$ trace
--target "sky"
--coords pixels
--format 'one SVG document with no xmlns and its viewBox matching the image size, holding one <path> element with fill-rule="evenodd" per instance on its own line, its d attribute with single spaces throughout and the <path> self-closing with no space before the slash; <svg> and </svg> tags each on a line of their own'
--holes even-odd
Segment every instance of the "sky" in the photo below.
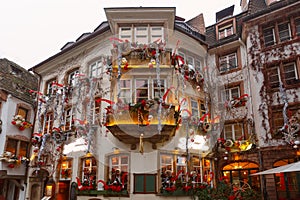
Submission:
<svg viewBox="0 0 300 200">
<path fill-rule="evenodd" d="M 104 12 L 104 8 L 113 7 L 176 7 L 176 15 L 188 20 L 202 13 L 203 13 L 206 27 L 215 23 L 215 13 L 230 6 L 235 5 L 234 15 L 240 13 L 240 0 L 20 0 L 0 0 L 0 58 L 6 58 L 16 63 L 22 67 L 28 69 L 36 65 L 59 52 L 60 50 L 67 42 L 74 41 L 83 33 L 88 32 L 93 32 L 95 28 L 103 22 L 107 20 Z"/>
</svg>

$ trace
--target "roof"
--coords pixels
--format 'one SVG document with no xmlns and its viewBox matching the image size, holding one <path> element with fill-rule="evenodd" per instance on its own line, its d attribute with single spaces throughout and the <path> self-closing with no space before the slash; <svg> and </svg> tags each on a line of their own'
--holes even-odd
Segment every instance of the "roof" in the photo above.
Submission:
<svg viewBox="0 0 300 200">
<path fill-rule="evenodd" d="M 184 22 L 180 21 L 176 21 L 175 24 L 175 29 L 189 35 L 190 36 L 196 39 L 201 42 L 201 44 L 207 45 L 205 41 L 205 35 L 204 35 L 200 33 L 199 33 L 197 29 Z"/>
<path fill-rule="evenodd" d="M 26 102 L 33 105 L 34 104 L 34 100 L 29 92 L 29 90 L 37 90 L 38 86 L 38 78 L 29 72 L 25 69 L 13 62 L 5 58 L 4 59 L 0 59 L 0 90 L 2 90 L 9 94 Z"/>
<path fill-rule="evenodd" d="M 229 17 L 233 16 L 234 9 L 234 5 L 231 6 L 220 11 L 216 13 L 216 22 L 217 22 L 227 17 Z"/>
<path fill-rule="evenodd" d="M 267 8 L 267 6 L 265 2 L 265 0 L 251 0 L 249 1 L 248 12 L 250 14 L 252 14 L 265 9 Z"/>
</svg>

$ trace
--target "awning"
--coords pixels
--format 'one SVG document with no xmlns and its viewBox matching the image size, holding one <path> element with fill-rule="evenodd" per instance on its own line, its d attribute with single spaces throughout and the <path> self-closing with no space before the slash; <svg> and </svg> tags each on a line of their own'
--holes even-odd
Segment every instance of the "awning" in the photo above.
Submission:
<svg viewBox="0 0 300 200">
<path fill-rule="evenodd" d="M 293 172 L 300 171 L 300 161 L 297 162 L 285 165 L 278 167 L 263 171 L 253 174 L 251 174 L 251 176 L 258 175 L 273 174 L 278 173 Z"/>
</svg>

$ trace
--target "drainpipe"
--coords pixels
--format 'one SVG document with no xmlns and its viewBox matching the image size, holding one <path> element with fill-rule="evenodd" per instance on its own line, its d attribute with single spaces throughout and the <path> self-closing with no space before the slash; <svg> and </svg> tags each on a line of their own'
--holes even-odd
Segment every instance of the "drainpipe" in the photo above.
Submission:
<svg viewBox="0 0 300 200">
<path fill-rule="evenodd" d="M 248 76 L 247 82 L 249 89 L 251 100 L 252 102 L 252 89 L 250 79 L 250 71 L 248 61 L 248 56 L 247 52 L 245 57 L 246 61 L 246 65 Z M 268 199 L 268 195 L 266 189 L 266 183 L 265 176 L 263 175 L 261 175 L 261 191 L 263 195 L 263 199 L 266 200 Z M 263 163 L 263 159 L 260 147 L 259 146 L 257 147 L 258 151 L 259 167 L 260 171 L 262 171 L 264 170 Z M 239 42 L 247 51 L 247 47 L 245 43 L 239 38 Z M 255 114 L 254 113 L 253 111 L 254 111 L 253 105 L 251 102 L 251 115 Z M 254 123 L 254 121 L 252 122 Z M 252 125 L 254 126 L 254 124 Z M 255 131 L 255 128 L 254 129 Z"/>
<path fill-rule="evenodd" d="M 30 164 L 26 165 L 25 175 L 26 181 L 24 184 L 27 186 L 26 189 L 27 190 L 26 195 L 27 196 L 26 199 L 30 199 L 31 198 L 27 195 L 29 195 L 29 191 L 30 191 L 32 190 L 28 187 L 27 183 L 28 184 L 27 182 L 29 178 L 29 165 Z M 31 135 L 30 140 L 33 136 L 34 130 L 35 130 L 36 122 L 36 117 L 38 105 L 38 99 L 36 102 L 36 105 L 33 110 L 34 112 L 34 117 L 33 119 L 34 121 L 31 133 Z M 36 72 L 32 70 L 29 71 L 31 71 L 36 75 L 38 76 L 38 85 L 37 89 L 39 90 L 40 89 L 41 81 L 42 78 L 41 75 Z M 32 148 L 31 139 L 30 142 L 29 149 L 32 150 Z M 27 153 L 27 157 L 29 154 L 30 153 Z M 33 106 L 35 105 L 33 104 L 32 104 Z"/>
</svg>

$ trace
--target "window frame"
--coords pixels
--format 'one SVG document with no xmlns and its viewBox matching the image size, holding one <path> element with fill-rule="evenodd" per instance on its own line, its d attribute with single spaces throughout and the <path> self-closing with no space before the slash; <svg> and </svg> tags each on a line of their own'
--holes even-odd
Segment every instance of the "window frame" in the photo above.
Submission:
<svg viewBox="0 0 300 200">
<path fill-rule="evenodd" d="M 236 34 L 236 22 L 235 18 L 232 18 L 225 20 L 220 23 L 216 25 L 216 32 L 217 40 L 220 40 L 226 38 L 235 34 Z M 221 32 L 223 32 L 224 30 L 224 36 L 221 36 Z M 231 32 L 231 34 L 229 34 L 229 29 Z"/>
<path fill-rule="evenodd" d="M 244 123 L 240 121 L 236 122 L 231 122 L 227 123 L 225 122 L 224 126 L 223 137 L 225 140 L 230 139 L 235 140 L 233 141 L 244 139 L 246 138 Z M 231 127 L 231 137 L 228 137 L 227 139 L 226 127 L 230 127 L 229 126 Z M 240 126 L 241 130 L 241 134 L 240 134 L 237 136 L 236 134 L 237 130 L 235 126 Z"/>
<path fill-rule="evenodd" d="M 75 86 L 76 74 L 79 74 L 79 67 L 77 68 L 73 68 L 75 69 L 70 70 L 66 73 L 65 80 L 65 85 L 70 86 L 68 87 L 73 87 Z"/>
<path fill-rule="evenodd" d="M 14 147 L 15 152 L 13 152 L 9 151 L 10 152 L 17 156 L 20 156 L 20 153 L 21 143 L 25 143 L 27 144 L 26 151 L 25 155 L 23 155 L 21 156 L 28 157 L 29 153 L 29 148 L 30 142 L 26 140 L 10 136 L 6 136 L 5 146 L 4 151 L 8 151 L 8 141 L 10 140 L 14 140 L 16 143 L 16 145 Z"/>
<path fill-rule="evenodd" d="M 233 70 L 238 68 L 239 64 L 238 63 L 238 59 L 237 52 L 234 52 L 230 53 L 223 55 L 219 57 L 219 69 L 221 74 L 224 73 L 229 72 Z M 235 66 L 231 66 L 230 64 L 231 60 L 232 55 L 233 57 L 235 62 Z M 221 60 L 225 60 L 225 65 L 227 66 L 223 67 L 223 61 Z"/>
<path fill-rule="evenodd" d="M 45 82 L 44 93 L 44 94 L 49 95 L 55 94 L 53 88 L 53 83 L 57 81 L 57 80 L 56 76 L 55 78 L 50 79 Z"/>
<path fill-rule="evenodd" d="M 277 24 L 278 32 L 278 40 L 280 43 L 291 40 L 292 38 L 291 28 L 290 23 L 289 21 L 284 21 L 286 22 L 282 22 Z M 287 30 L 286 29 L 282 30 L 280 30 L 280 26 L 282 26 L 283 25 L 287 25 Z M 287 37 L 283 35 L 280 34 L 287 32 L 285 31 L 287 31 L 288 35 L 288 37 Z"/>
<path fill-rule="evenodd" d="M 71 180 L 72 178 L 73 166 L 74 162 L 73 164 L 73 158 L 63 158 L 62 162 L 61 162 L 59 179 L 62 180 Z M 67 171 L 68 175 L 68 178 L 64 177 L 63 178 L 62 171 L 63 170 Z M 67 165 L 66 168 L 63 168 L 64 163 L 68 164 Z"/>
<path fill-rule="evenodd" d="M 134 173 L 133 175 L 134 179 L 133 177 L 134 183 L 134 189 L 133 193 L 136 194 L 156 194 L 157 192 L 157 174 L 140 174 Z M 147 177 L 154 177 L 154 191 L 147 191 Z M 143 191 L 137 191 L 136 185 L 142 185 L 138 183 L 137 184 L 137 180 L 138 178 L 136 177 L 143 177 Z"/>
</svg>

